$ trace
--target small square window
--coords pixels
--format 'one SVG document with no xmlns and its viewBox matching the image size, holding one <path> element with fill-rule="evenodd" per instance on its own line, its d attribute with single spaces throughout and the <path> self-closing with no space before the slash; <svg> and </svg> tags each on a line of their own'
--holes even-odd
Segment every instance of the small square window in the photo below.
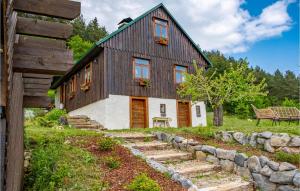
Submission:
<svg viewBox="0 0 300 191">
<path fill-rule="evenodd" d="M 138 58 L 134 58 L 134 75 L 135 79 L 150 79 L 150 67 L 149 60 L 145 59 Z"/>
<path fill-rule="evenodd" d="M 168 43 L 168 21 L 157 18 L 154 18 L 154 34 L 156 42 L 157 42 L 161 44 L 167 45 Z"/>
<path fill-rule="evenodd" d="M 176 84 L 180 84 L 180 83 L 184 82 L 185 78 L 184 80 L 184 73 L 187 72 L 187 67 L 183 66 L 180 66 L 176 65 L 174 69 L 175 71 L 174 70 L 175 74 L 175 82 Z"/>
<path fill-rule="evenodd" d="M 161 117 L 166 117 L 166 104 L 160 104 L 160 109 Z"/>
<path fill-rule="evenodd" d="M 196 115 L 197 117 L 201 117 L 201 113 L 200 106 L 198 105 L 196 105 Z"/>
</svg>

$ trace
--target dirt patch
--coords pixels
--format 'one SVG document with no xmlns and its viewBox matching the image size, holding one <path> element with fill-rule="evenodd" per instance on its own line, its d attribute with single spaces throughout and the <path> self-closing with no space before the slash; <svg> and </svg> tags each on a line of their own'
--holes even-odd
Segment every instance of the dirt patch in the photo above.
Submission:
<svg viewBox="0 0 300 191">
<path fill-rule="evenodd" d="M 86 149 L 92 153 L 101 161 L 104 157 L 111 156 L 118 158 L 122 162 L 119 168 L 111 170 L 102 162 L 100 162 L 100 167 L 103 174 L 103 180 L 109 184 L 109 190 L 114 191 L 118 191 L 127 190 L 123 187 L 131 183 L 131 182 L 135 176 L 141 173 L 145 173 L 159 184 L 164 191 L 184 191 L 187 189 L 182 188 L 182 186 L 178 183 L 165 176 L 164 174 L 158 172 L 149 166 L 147 164 L 142 158 L 138 158 L 131 154 L 129 150 L 119 145 L 115 146 L 112 151 L 100 151 L 97 146 L 97 141 L 100 138 L 90 138 L 88 142 L 84 141 L 73 139 L 72 138 L 71 143 Z"/>
</svg>

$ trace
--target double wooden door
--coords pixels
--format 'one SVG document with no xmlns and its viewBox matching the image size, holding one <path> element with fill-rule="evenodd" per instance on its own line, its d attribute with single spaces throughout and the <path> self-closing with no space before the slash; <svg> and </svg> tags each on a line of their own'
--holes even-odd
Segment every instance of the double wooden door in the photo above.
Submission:
<svg viewBox="0 0 300 191">
<path fill-rule="evenodd" d="M 131 98 L 131 119 L 131 128 L 144 128 L 148 127 L 148 109 L 147 99 L 145 98 Z"/>
<path fill-rule="evenodd" d="M 190 102 L 188 102 L 178 101 L 177 104 L 177 113 L 178 127 L 187 127 L 191 126 L 191 122 L 190 107 Z"/>
</svg>

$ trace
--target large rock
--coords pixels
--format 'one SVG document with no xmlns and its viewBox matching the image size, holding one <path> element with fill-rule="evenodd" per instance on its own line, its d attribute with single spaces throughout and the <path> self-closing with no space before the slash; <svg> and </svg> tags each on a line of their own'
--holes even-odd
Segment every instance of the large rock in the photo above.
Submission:
<svg viewBox="0 0 300 191">
<path fill-rule="evenodd" d="M 206 159 L 206 154 L 204 152 L 200 151 L 196 151 L 195 154 L 197 160 L 201 161 L 205 161 Z"/>
<path fill-rule="evenodd" d="M 236 165 L 235 171 L 237 175 L 242 177 L 248 179 L 248 180 L 252 178 L 251 175 L 251 173 L 249 169 L 245 167 L 241 167 Z"/>
<path fill-rule="evenodd" d="M 249 144 L 253 147 L 256 147 L 257 143 L 257 139 L 256 141 L 258 134 L 256 133 L 252 133 L 249 140 Z"/>
<path fill-rule="evenodd" d="M 236 151 L 234 150 L 229 150 L 219 149 L 220 148 L 216 149 L 216 154 L 218 158 L 225 159 L 229 160 L 234 161 L 236 153 Z"/>
<path fill-rule="evenodd" d="M 247 137 L 244 133 L 238 132 L 234 133 L 233 134 L 233 138 L 239 143 L 244 145 L 248 143 L 248 141 Z"/>
<path fill-rule="evenodd" d="M 207 145 L 203 145 L 202 147 L 202 151 L 208 153 L 213 154 L 211 155 L 215 155 L 216 148 L 212 146 Z"/>
<path fill-rule="evenodd" d="M 224 170 L 230 172 L 232 172 L 234 168 L 234 162 L 233 162 L 229 160 L 220 160 L 220 164 L 223 171 Z"/>
<path fill-rule="evenodd" d="M 260 174 L 254 173 L 252 173 L 252 176 L 255 182 L 255 184 L 260 190 L 265 191 L 275 191 L 276 187 L 276 184 L 273 183 L 268 180 L 268 178 Z"/>
<path fill-rule="evenodd" d="M 261 169 L 261 165 L 258 157 L 256 156 L 251 156 L 253 157 L 248 158 L 247 162 L 249 170 L 252 172 L 259 173 Z"/>
<path fill-rule="evenodd" d="M 169 135 L 165 133 L 161 133 L 161 140 L 165 142 L 167 141 L 168 136 Z"/>
<path fill-rule="evenodd" d="M 266 132 L 259 133 L 258 136 L 264 138 L 268 139 L 271 138 L 271 137 L 273 133 L 268 131 L 264 131 Z"/>
<path fill-rule="evenodd" d="M 295 166 L 291 164 L 286 162 L 281 162 L 283 163 L 280 163 L 279 167 L 279 171 L 287 171 L 296 169 L 296 166 Z"/>
<path fill-rule="evenodd" d="M 222 131 L 222 135 L 221 140 L 225 142 L 232 142 L 233 140 L 233 138 L 231 134 L 225 131 Z"/>
<path fill-rule="evenodd" d="M 257 143 L 260 144 L 264 145 L 263 144 L 265 143 L 266 139 L 264 138 L 262 138 L 258 137 L 257 139 Z"/>
<path fill-rule="evenodd" d="M 264 144 L 264 150 L 268 151 L 266 152 L 274 153 L 275 151 L 275 149 L 271 146 L 270 141 L 271 140 L 266 140 Z"/>
<path fill-rule="evenodd" d="M 300 187 L 300 172 L 299 171 L 297 172 L 296 173 L 293 178 L 293 184 L 296 186 Z"/>
<path fill-rule="evenodd" d="M 179 136 L 175 136 L 174 140 L 175 140 L 176 143 L 182 143 L 184 141 L 182 140 L 186 140 L 184 138 Z"/>
<path fill-rule="evenodd" d="M 299 191 L 299 188 L 296 188 L 289 185 L 283 185 L 279 186 L 276 190 L 277 191 Z"/>
<path fill-rule="evenodd" d="M 281 147 L 278 149 L 286 153 L 293 154 L 299 154 L 300 152 L 300 147 Z"/>
<path fill-rule="evenodd" d="M 153 135 L 156 136 L 158 140 L 162 140 L 161 134 L 163 133 L 159 132 L 154 132 Z"/>
<path fill-rule="evenodd" d="M 261 166 L 263 167 L 268 164 L 266 163 L 270 160 L 268 158 L 264 156 L 260 156 L 259 159 Z"/>
<path fill-rule="evenodd" d="M 293 178 L 296 173 L 296 170 L 291 170 L 293 171 L 283 171 L 273 172 L 271 175 L 269 180 L 272 182 L 282 184 L 292 184 L 293 182 Z"/>
<path fill-rule="evenodd" d="M 272 170 L 277 171 L 279 170 L 279 163 L 272 161 L 268 161 L 267 164 Z"/>
<path fill-rule="evenodd" d="M 212 155 L 208 155 L 206 158 L 206 161 L 217 165 L 219 164 L 219 159 L 216 157 Z"/>
<path fill-rule="evenodd" d="M 282 134 L 273 135 L 271 136 L 270 141 L 271 146 L 279 147 L 286 146 L 287 146 L 288 142 L 290 141 L 290 137 L 289 135 L 285 133 L 280 133 Z"/>
<path fill-rule="evenodd" d="M 296 136 L 292 138 L 289 144 L 289 146 L 291 146 L 300 147 L 300 137 L 298 136 Z"/>
<path fill-rule="evenodd" d="M 202 151 L 202 145 L 196 145 L 195 147 L 194 145 L 194 150 L 197 151 Z"/>
<path fill-rule="evenodd" d="M 248 157 L 246 154 L 242 153 L 237 153 L 235 156 L 234 162 L 239 166 L 241 167 L 245 167 L 244 166 L 245 161 L 247 161 Z"/>
<path fill-rule="evenodd" d="M 260 174 L 261 174 L 265 176 L 269 176 L 267 177 L 271 176 L 271 175 L 274 171 L 267 165 L 266 165 L 261 169 Z"/>
</svg>

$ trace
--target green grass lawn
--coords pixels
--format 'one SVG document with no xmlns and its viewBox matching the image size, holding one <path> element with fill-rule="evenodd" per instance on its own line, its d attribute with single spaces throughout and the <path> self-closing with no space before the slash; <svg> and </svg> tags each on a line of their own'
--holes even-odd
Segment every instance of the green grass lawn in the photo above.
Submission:
<svg viewBox="0 0 300 191">
<path fill-rule="evenodd" d="M 143 131 L 147 132 L 156 131 L 162 131 L 169 132 L 178 133 L 182 132 L 191 133 L 205 137 L 212 137 L 216 131 L 237 131 L 242 132 L 247 134 L 251 134 L 253 132 L 257 132 L 270 131 L 276 133 L 287 133 L 293 135 L 300 135 L 300 129 L 299 125 L 295 122 L 288 124 L 288 122 L 282 122 L 276 125 L 272 125 L 272 120 L 262 120 L 258 126 L 256 126 L 256 119 L 240 119 L 235 116 L 224 116 L 224 123 L 222 127 L 217 127 L 212 124 L 213 118 L 213 113 L 207 113 L 207 120 L 208 124 L 207 127 L 197 127 L 175 128 L 155 128 L 139 129 L 119 130 L 122 131 Z"/>
<path fill-rule="evenodd" d="M 29 167 L 25 175 L 24 186 L 24 190 L 100 190 L 104 185 L 102 181 L 101 182 L 102 176 L 99 167 L 99 161 L 89 152 L 81 148 L 70 145 L 67 140 L 72 137 L 82 136 L 86 137 L 103 136 L 98 133 L 68 128 L 61 130 L 53 128 L 48 128 L 36 127 L 28 123 L 25 128 L 25 147 L 28 152 L 29 149 L 32 153 Z"/>
</svg>

